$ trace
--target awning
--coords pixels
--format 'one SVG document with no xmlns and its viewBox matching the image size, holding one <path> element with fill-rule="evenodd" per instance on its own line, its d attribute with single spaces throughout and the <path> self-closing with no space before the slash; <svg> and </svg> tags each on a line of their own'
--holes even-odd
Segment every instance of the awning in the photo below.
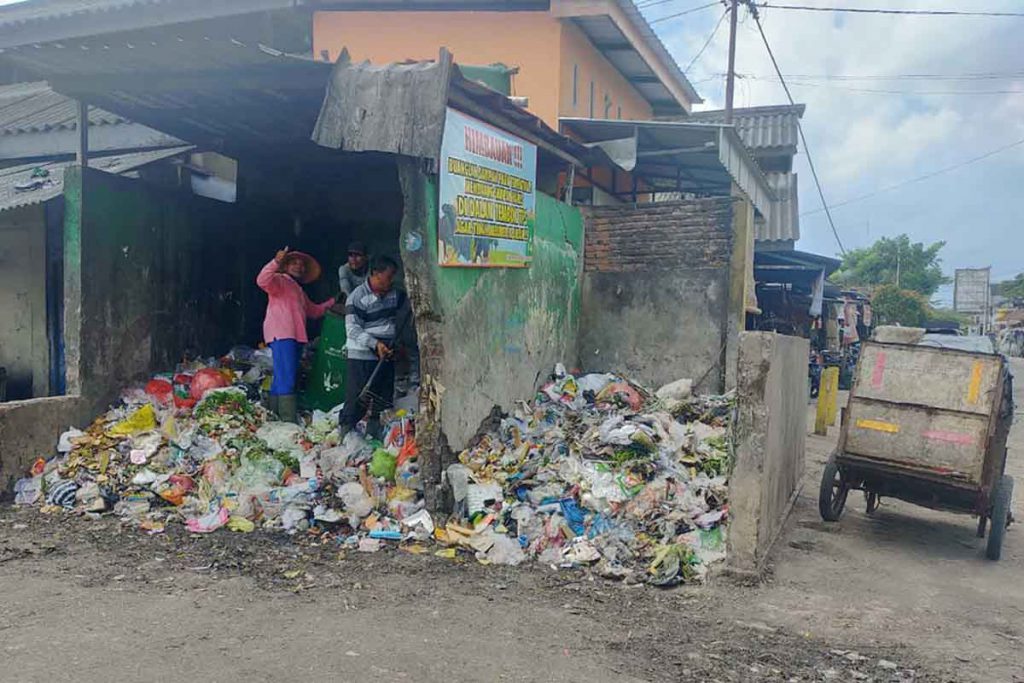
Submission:
<svg viewBox="0 0 1024 683">
<path fill-rule="evenodd" d="M 781 250 L 777 251 L 754 251 L 754 278 L 759 283 L 773 283 L 790 284 L 809 288 L 823 270 L 827 276 L 839 269 L 842 262 L 836 259 L 807 252 L 792 250 Z"/>
<path fill-rule="evenodd" d="M 20 207 L 42 203 L 63 194 L 64 169 L 76 164 L 74 159 L 43 162 L 10 167 L 0 170 L 0 212 Z M 167 159 L 190 151 L 193 147 L 187 146 L 181 147 L 98 157 L 90 159 L 90 167 L 113 174 L 122 174 L 155 162 Z"/>
<path fill-rule="evenodd" d="M 278 157 L 319 149 L 309 138 L 318 114 L 332 65 L 280 52 L 265 46 L 227 38 L 179 34 L 165 29 L 158 32 L 139 32 L 0 50 L 0 57 L 48 81 L 55 91 L 210 150 L 238 158 L 253 154 Z"/>
<path fill-rule="evenodd" d="M 769 216 L 775 196 L 765 176 L 741 141 L 734 128 L 722 125 L 653 121 L 635 121 L 571 118 L 560 118 L 561 131 L 588 145 L 600 148 L 614 164 L 642 179 L 650 190 L 656 192 L 689 192 L 710 195 L 728 195 L 734 182 L 747 196 L 761 216 Z"/>
</svg>

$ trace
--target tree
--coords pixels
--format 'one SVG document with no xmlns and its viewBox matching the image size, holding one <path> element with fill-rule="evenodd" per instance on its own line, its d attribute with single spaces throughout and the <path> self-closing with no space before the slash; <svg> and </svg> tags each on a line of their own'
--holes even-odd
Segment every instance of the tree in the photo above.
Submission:
<svg viewBox="0 0 1024 683">
<path fill-rule="evenodd" d="M 1002 281 L 995 284 L 995 289 L 996 293 L 1009 299 L 1017 299 L 1024 298 L 1024 273 L 1019 273 L 1011 280 Z"/>
<path fill-rule="evenodd" d="M 898 324 L 911 327 L 924 327 L 929 320 L 931 311 L 927 301 L 919 292 L 903 289 L 890 284 L 881 286 L 876 289 L 872 298 L 872 315 L 877 318 L 878 324 Z"/>
<path fill-rule="evenodd" d="M 875 287 L 883 285 L 894 285 L 901 289 L 917 292 L 927 298 L 931 297 L 941 285 L 949 283 L 951 279 L 943 275 L 939 253 L 946 243 L 942 240 L 927 246 L 920 242 L 912 243 L 906 233 L 892 238 L 883 237 L 869 247 L 850 251 L 844 256 L 840 269 L 833 279 L 846 286 Z"/>
</svg>

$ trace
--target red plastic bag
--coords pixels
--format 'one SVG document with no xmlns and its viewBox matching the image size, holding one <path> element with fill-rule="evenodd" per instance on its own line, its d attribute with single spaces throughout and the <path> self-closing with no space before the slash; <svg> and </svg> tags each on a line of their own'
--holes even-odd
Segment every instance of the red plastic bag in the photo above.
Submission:
<svg viewBox="0 0 1024 683">
<path fill-rule="evenodd" d="M 196 401 L 201 400 L 206 393 L 212 389 L 226 387 L 230 384 L 223 374 L 217 369 L 213 368 L 203 368 L 195 373 L 192 379 L 190 387 L 190 395 L 192 399 Z"/>
<path fill-rule="evenodd" d="M 144 391 L 148 395 L 161 405 L 168 405 L 172 402 L 173 394 L 173 385 L 171 381 L 161 377 L 157 377 L 149 381 L 145 386 Z"/>
</svg>

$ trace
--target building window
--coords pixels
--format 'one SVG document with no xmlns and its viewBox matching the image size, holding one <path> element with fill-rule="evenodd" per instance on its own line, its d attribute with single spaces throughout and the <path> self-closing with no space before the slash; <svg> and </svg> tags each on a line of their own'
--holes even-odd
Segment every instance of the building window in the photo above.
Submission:
<svg viewBox="0 0 1024 683">
<path fill-rule="evenodd" d="M 610 95 L 606 92 L 604 95 L 604 104 L 603 119 L 609 119 L 612 106 L 613 106 L 612 101 Z"/>
<path fill-rule="evenodd" d="M 589 118 L 594 118 L 595 94 L 595 86 L 594 81 L 590 81 L 589 104 Z"/>
<path fill-rule="evenodd" d="M 572 105 L 574 109 L 577 107 L 578 101 L 578 65 L 574 64 L 573 66 L 572 85 Z"/>
</svg>

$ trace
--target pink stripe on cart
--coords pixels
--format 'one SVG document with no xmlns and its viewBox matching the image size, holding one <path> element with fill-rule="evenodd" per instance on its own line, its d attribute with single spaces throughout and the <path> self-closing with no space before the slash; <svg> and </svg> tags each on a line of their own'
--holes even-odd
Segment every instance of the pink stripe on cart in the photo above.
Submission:
<svg viewBox="0 0 1024 683">
<path fill-rule="evenodd" d="M 885 351 L 878 351 L 872 374 L 871 381 L 872 387 L 877 389 L 882 387 L 883 378 L 887 357 Z"/>
<path fill-rule="evenodd" d="M 975 443 L 975 436 L 971 434 L 960 433 L 941 430 L 925 431 L 922 435 L 926 439 L 962 445 L 971 445 Z"/>
</svg>

